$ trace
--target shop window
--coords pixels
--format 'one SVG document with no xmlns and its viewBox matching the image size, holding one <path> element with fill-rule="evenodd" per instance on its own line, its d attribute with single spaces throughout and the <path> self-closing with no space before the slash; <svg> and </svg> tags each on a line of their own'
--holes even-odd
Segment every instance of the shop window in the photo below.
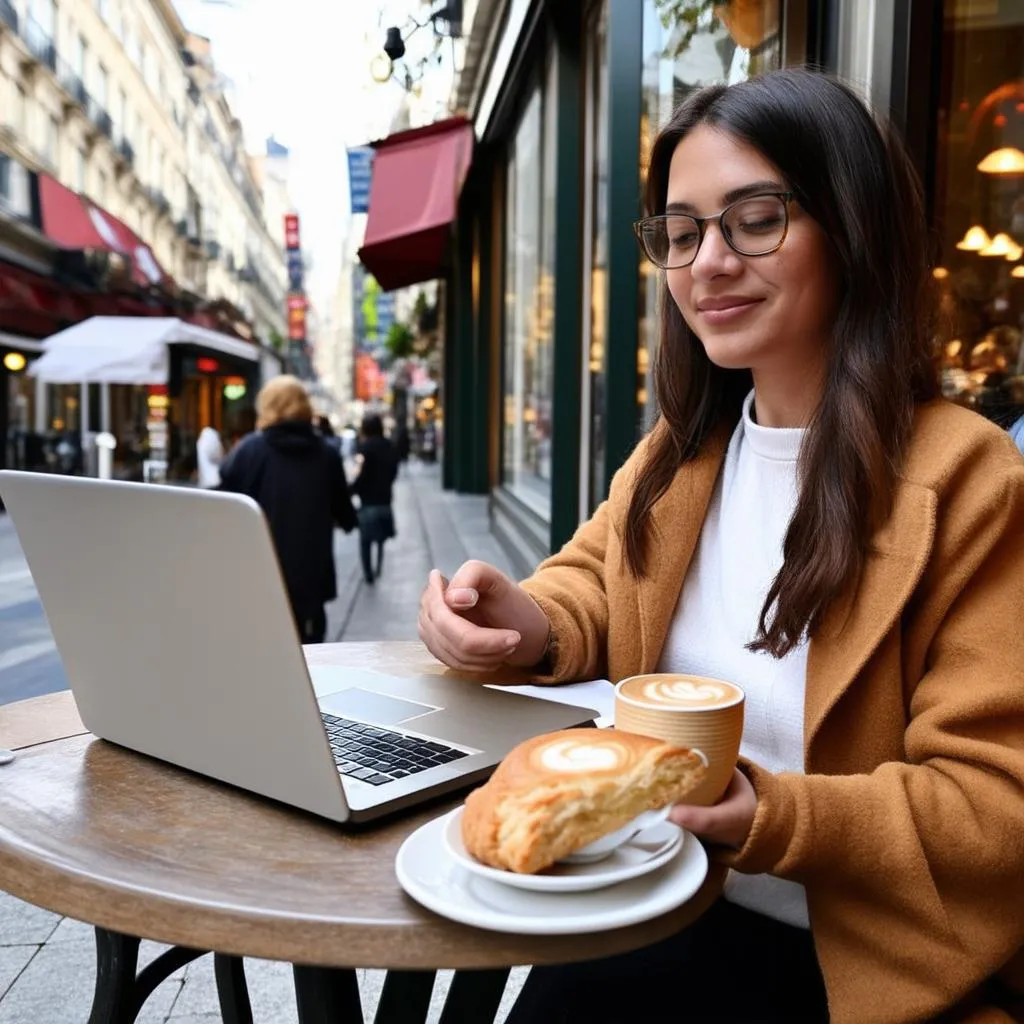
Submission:
<svg viewBox="0 0 1024 1024">
<path fill-rule="evenodd" d="M 700 0 L 644 0 L 642 117 L 640 147 L 641 170 L 645 176 L 651 147 L 657 134 L 679 104 L 693 92 L 707 85 L 738 82 L 781 65 L 781 34 L 782 0 L 733 0 L 718 4 Z M 653 385 L 654 354 L 657 346 L 659 295 L 663 276 L 650 262 L 640 259 L 640 323 L 637 368 L 637 405 L 641 416 L 640 431 L 647 429 L 656 415 Z"/>
<path fill-rule="evenodd" d="M 526 103 L 510 147 L 507 174 L 505 247 L 505 319 L 503 464 L 502 483 L 543 518 L 550 518 L 553 361 L 555 187 L 554 164 L 556 133 L 552 66 L 545 82 L 536 85 Z"/>
<path fill-rule="evenodd" d="M 940 303 L 939 353 L 943 393 L 952 400 L 976 410 L 1008 428 L 1017 427 L 1024 448 L 1024 144 L 1024 8 L 1018 0 L 945 0 L 934 212 L 940 242 L 939 258 L 933 270 Z"/>
</svg>

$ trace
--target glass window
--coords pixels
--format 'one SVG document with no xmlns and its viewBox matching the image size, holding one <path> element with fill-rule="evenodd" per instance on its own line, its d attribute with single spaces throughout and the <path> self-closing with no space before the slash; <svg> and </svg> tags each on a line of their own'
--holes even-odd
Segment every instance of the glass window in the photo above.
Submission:
<svg viewBox="0 0 1024 1024">
<path fill-rule="evenodd" d="M 509 153 L 506 204 L 505 323 L 503 484 L 544 518 L 550 517 L 553 359 L 555 184 L 554 177 L 555 140 L 554 69 L 550 62 L 545 83 L 535 87 L 523 111 Z"/>
<path fill-rule="evenodd" d="M 945 0 L 934 209 L 940 242 L 939 261 L 933 271 L 939 293 L 942 387 L 946 396 L 989 417 L 1017 433 L 1024 451 L 1024 134 L 1024 10 L 1018 0 L 987 0 L 983 3 Z"/>
<path fill-rule="evenodd" d="M 588 170 L 585 186 L 585 272 L 583 321 L 584 329 L 582 415 L 581 436 L 586 450 L 580 455 L 582 468 L 580 503 L 581 516 L 585 518 L 604 496 L 606 487 L 605 459 L 606 454 L 605 402 L 606 332 L 608 309 L 608 277 L 607 273 L 609 145 L 608 102 L 609 84 L 607 38 L 608 2 L 603 0 L 592 11 L 586 34 L 585 166 Z"/>
<path fill-rule="evenodd" d="M 653 141 L 676 107 L 698 88 L 717 83 L 733 83 L 781 66 L 781 0 L 733 0 L 716 6 L 699 0 L 644 0 L 642 116 L 640 154 L 642 172 L 645 177 Z M 663 275 L 646 260 L 640 259 L 640 333 L 638 351 L 638 407 L 641 412 L 640 430 L 648 428 L 656 414 L 653 389 L 653 363 L 657 344 L 659 291 L 663 284 Z"/>
</svg>

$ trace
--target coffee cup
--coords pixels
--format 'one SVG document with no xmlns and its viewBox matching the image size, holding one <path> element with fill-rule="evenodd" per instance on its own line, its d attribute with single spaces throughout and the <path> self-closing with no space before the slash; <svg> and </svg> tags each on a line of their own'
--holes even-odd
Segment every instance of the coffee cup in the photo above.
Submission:
<svg viewBox="0 0 1024 1024">
<path fill-rule="evenodd" d="M 728 788 L 738 757 L 743 729 L 744 691 L 733 683 L 712 678 L 672 673 L 650 673 L 622 679 L 615 687 L 615 727 L 623 731 L 641 734 L 700 751 L 708 766 L 704 778 L 686 798 L 687 803 L 708 806 L 717 802 Z"/>
</svg>

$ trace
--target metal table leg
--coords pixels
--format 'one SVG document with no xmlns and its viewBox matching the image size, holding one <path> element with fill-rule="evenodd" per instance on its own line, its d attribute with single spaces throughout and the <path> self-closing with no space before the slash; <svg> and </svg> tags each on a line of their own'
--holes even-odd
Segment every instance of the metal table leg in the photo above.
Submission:
<svg viewBox="0 0 1024 1024">
<path fill-rule="evenodd" d="M 97 978 L 89 1024 L 134 1024 L 142 1006 L 158 985 L 183 966 L 203 955 L 205 951 L 174 946 L 159 956 L 140 973 L 137 972 L 140 939 L 97 927 L 95 931 L 97 952 Z M 241 1020 L 238 1024 L 252 1024 Z"/>
<path fill-rule="evenodd" d="M 374 1024 L 423 1024 L 427 1016 L 434 985 L 435 971 L 397 971 L 389 970 L 386 974 L 380 1000 L 374 1019 Z"/>
<path fill-rule="evenodd" d="M 456 971 L 440 1019 L 440 1024 L 480 1024 L 494 1021 L 505 990 L 510 971 L 503 969 L 468 970 Z"/>
<path fill-rule="evenodd" d="M 214 953 L 214 968 L 219 1002 L 223 1024 L 253 1024 L 253 1019 L 244 970 L 244 962 L 242 958 L 224 954 Z"/>
<path fill-rule="evenodd" d="M 362 1024 L 362 1011 L 355 971 L 351 969 L 337 969 L 294 965 L 293 968 L 299 1024 Z"/>
</svg>

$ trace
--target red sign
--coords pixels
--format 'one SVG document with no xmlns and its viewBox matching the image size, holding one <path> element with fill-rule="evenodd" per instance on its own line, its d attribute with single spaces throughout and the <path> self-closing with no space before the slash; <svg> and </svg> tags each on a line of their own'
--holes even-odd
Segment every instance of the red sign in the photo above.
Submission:
<svg viewBox="0 0 1024 1024">
<path fill-rule="evenodd" d="M 303 295 L 293 293 L 288 295 L 287 300 L 287 307 L 290 312 L 296 310 L 306 310 L 308 303 L 307 298 Z"/>
<path fill-rule="evenodd" d="M 219 369 L 219 363 L 214 359 L 207 357 L 199 357 L 196 364 L 198 371 L 206 373 L 216 373 Z"/>
<path fill-rule="evenodd" d="M 302 306 L 295 308 L 289 308 L 288 315 L 289 340 L 304 340 L 306 336 L 306 311 L 304 303 Z"/>
<path fill-rule="evenodd" d="M 285 225 L 285 248 L 291 250 L 296 250 L 300 248 L 299 218 L 297 214 L 287 214 L 284 219 Z"/>
</svg>

